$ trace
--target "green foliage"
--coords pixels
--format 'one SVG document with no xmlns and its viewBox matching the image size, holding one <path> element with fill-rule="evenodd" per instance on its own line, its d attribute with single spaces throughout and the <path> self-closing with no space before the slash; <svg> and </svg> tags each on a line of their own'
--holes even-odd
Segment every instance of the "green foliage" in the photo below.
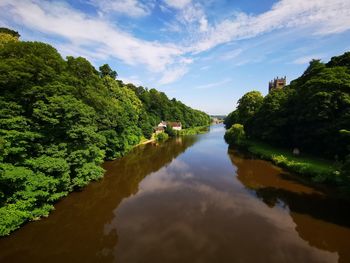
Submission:
<svg viewBox="0 0 350 263">
<path fill-rule="evenodd" d="M 263 97 L 260 92 L 256 91 L 253 91 L 246 93 L 243 97 L 238 100 L 237 112 L 238 112 L 237 118 L 238 122 L 243 124 L 243 125 L 248 121 L 254 116 L 256 112 L 258 112 L 263 102 Z"/>
<path fill-rule="evenodd" d="M 165 130 L 165 133 L 167 133 L 169 137 L 175 137 L 176 135 L 176 133 L 173 129 L 173 128 L 168 125 Z"/>
<path fill-rule="evenodd" d="M 252 111 L 252 114 L 240 114 L 238 106 L 236 111 L 230 114 L 225 121 L 227 128 L 235 122 L 240 121 L 245 124 L 245 129 L 247 137 L 279 147 L 290 149 L 297 147 L 304 153 L 308 153 L 335 161 L 345 163 L 341 173 L 347 177 L 349 173 L 350 139 L 349 133 L 350 127 L 350 51 L 340 56 L 334 57 L 326 64 L 318 60 L 312 60 L 302 76 L 292 81 L 290 85 L 280 90 L 273 91 L 265 97 L 257 111 Z M 309 174 L 313 168 L 320 175 L 318 181 L 329 180 L 327 176 L 316 165 L 308 168 L 306 164 L 300 165 L 279 160 L 277 155 L 274 160 L 303 173 L 307 170 Z M 345 177 L 337 177 L 333 177 L 338 181 Z M 247 94 L 239 101 L 241 103 Z M 248 101 L 248 106 L 252 103 Z"/>
<path fill-rule="evenodd" d="M 253 141 L 249 141 L 248 146 L 249 152 L 253 153 L 263 159 L 270 160 L 276 164 L 299 174 L 309 176 L 313 181 L 318 182 L 337 184 L 341 182 L 345 179 L 340 177 L 339 166 L 331 162 L 326 160 L 308 156 L 304 154 L 300 156 L 294 156 L 291 151 L 287 151 L 264 143 Z"/>
<path fill-rule="evenodd" d="M 176 131 L 176 135 L 191 135 L 202 134 L 208 132 L 209 128 L 209 126 L 198 126 L 200 127 L 196 127 L 185 129 L 181 129 L 183 130 Z"/>
<path fill-rule="evenodd" d="M 12 42 L 18 42 L 19 40 L 20 34 L 19 36 L 18 32 L 11 30 L 7 28 L 4 28 L 0 27 L 0 48 L 1 48 L 7 44 L 7 43 Z"/>
<path fill-rule="evenodd" d="M 7 34 L 17 38 L 17 40 L 20 36 L 20 34 L 16 31 L 6 28 L 2 27 L 0 27 L 0 34 Z"/>
<path fill-rule="evenodd" d="M 233 124 L 238 122 L 238 111 L 236 110 L 228 114 L 226 118 L 225 117 L 224 122 L 226 129 L 232 128 L 231 127 Z"/>
<path fill-rule="evenodd" d="M 248 137 L 260 140 L 277 146 L 291 148 L 298 147 L 303 152 L 307 152 L 327 158 L 335 160 L 343 160 L 349 153 L 349 140 L 340 134 L 340 130 L 350 130 L 350 76 L 349 51 L 341 56 L 333 57 L 329 63 L 325 64 L 317 60 L 312 60 L 310 64 L 301 77 L 291 82 L 291 84 L 283 89 L 274 91 L 268 94 L 263 100 L 260 107 L 251 114 L 242 115 L 239 111 L 240 104 L 236 111 L 230 115 L 231 119 L 239 120 L 244 115 L 245 130 Z M 240 101 L 242 102 L 247 93 Z"/>
<path fill-rule="evenodd" d="M 232 127 L 226 131 L 224 137 L 225 140 L 231 147 L 232 145 L 241 146 L 245 144 L 246 137 L 244 129 L 244 126 L 241 124 L 235 123 L 237 124 L 232 125 Z"/>
<path fill-rule="evenodd" d="M 185 128 L 204 126 L 210 124 L 210 116 L 205 113 L 191 108 L 187 106 L 181 102 L 175 99 L 170 100 L 165 94 L 154 89 L 148 90 L 141 86 L 137 87 L 131 84 L 127 84 L 126 87 L 133 91 L 142 102 L 144 109 L 149 115 L 149 122 L 152 126 L 156 126 L 159 122 L 163 120 L 177 122 L 181 122 L 184 129 Z"/>
<path fill-rule="evenodd" d="M 229 114 L 225 119 L 224 123 L 227 129 L 228 129 L 235 123 L 241 123 L 244 125 L 251 120 L 251 119 L 259 110 L 262 104 L 264 99 L 260 92 L 256 91 L 252 91 L 247 93 L 244 96 L 238 100 L 238 104 L 237 109 Z"/>
<path fill-rule="evenodd" d="M 101 77 L 109 76 L 110 77 L 114 79 L 118 76 L 117 72 L 111 69 L 109 65 L 107 64 L 105 64 L 99 67 Z"/>
<path fill-rule="evenodd" d="M 98 72 L 85 58 L 68 56 L 65 61 L 52 46 L 37 42 L 21 42 L 7 39 L 17 37 L 17 33 L 0 28 L 0 206 L 0 235 L 6 235 L 27 221 L 46 215 L 53 209 L 53 204 L 74 189 L 86 186 L 90 181 L 102 178 L 104 170 L 100 167 L 104 159 L 112 159 L 124 155 L 144 137 L 151 138 L 154 126 L 162 119 L 183 121 L 183 125 L 192 126 L 209 122 L 209 117 L 204 113 L 194 110 L 175 100 L 169 100 L 164 93 L 124 84 L 116 79 L 117 73 L 106 64 L 100 67 Z M 158 139 L 165 140 L 168 134 L 161 134 Z M 6 34 L 6 39 L 1 37 Z"/>
<path fill-rule="evenodd" d="M 160 142 L 165 141 L 169 138 L 169 135 L 167 133 L 164 132 L 160 133 L 156 134 L 155 138 L 156 140 L 156 141 Z"/>
<path fill-rule="evenodd" d="M 341 56 L 332 57 L 330 61 L 326 64 L 329 67 L 347 67 L 345 68 L 350 69 L 350 52 L 346 52 Z"/>
</svg>

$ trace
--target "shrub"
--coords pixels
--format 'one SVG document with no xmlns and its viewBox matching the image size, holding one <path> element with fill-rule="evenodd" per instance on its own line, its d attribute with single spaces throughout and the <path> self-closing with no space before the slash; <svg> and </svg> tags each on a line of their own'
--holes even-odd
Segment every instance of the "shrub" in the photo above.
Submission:
<svg viewBox="0 0 350 263">
<path fill-rule="evenodd" d="M 244 145 L 246 138 L 244 128 L 245 127 L 241 124 L 235 123 L 237 124 L 232 125 L 232 127 L 226 131 L 225 136 L 224 135 L 225 140 L 230 146 L 234 145 L 238 145 L 239 146 Z"/>
<path fill-rule="evenodd" d="M 160 133 L 155 136 L 156 140 L 156 141 L 160 142 L 161 141 L 166 141 L 169 137 L 167 133 L 161 132 L 163 133 Z"/>
</svg>

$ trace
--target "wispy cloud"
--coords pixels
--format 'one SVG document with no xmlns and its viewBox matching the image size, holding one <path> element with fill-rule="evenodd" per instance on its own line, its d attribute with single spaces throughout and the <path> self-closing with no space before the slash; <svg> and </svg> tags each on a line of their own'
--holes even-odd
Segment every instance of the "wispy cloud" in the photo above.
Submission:
<svg viewBox="0 0 350 263">
<path fill-rule="evenodd" d="M 191 0 L 164 0 L 165 3 L 169 6 L 173 8 L 181 9 L 183 8 L 192 2 Z"/>
<path fill-rule="evenodd" d="M 1 9 L 4 11 L 0 18 L 0 22 L 5 21 L 11 17 L 16 17 L 17 22 L 25 25 L 29 28 L 45 33 L 62 37 L 66 39 L 73 50 L 80 50 L 82 54 L 87 49 L 91 55 L 93 52 L 97 58 L 106 55 L 122 60 L 125 64 L 134 65 L 143 64 L 150 70 L 156 72 L 162 72 L 180 56 L 184 53 L 176 44 L 153 42 L 144 40 L 137 38 L 131 34 L 122 30 L 107 20 L 95 17 L 90 17 L 66 4 L 57 2 L 41 2 L 37 0 L 21 0 L 17 1 L 3 0 L 0 4 Z"/>
<path fill-rule="evenodd" d="M 163 85 L 171 83 L 177 80 L 182 78 L 188 71 L 188 67 L 183 65 L 184 66 L 179 66 L 167 69 L 163 74 L 163 77 L 157 82 L 161 85 Z"/>
<path fill-rule="evenodd" d="M 244 50 L 240 48 L 238 49 L 231 50 L 225 53 L 220 56 L 219 55 L 219 59 L 224 60 L 231 60 L 237 58 L 243 51 Z"/>
<path fill-rule="evenodd" d="M 132 17 L 140 17 L 145 16 L 150 14 L 151 10 L 152 4 L 145 4 L 137 0 L 90 0 L 91 3 L 102 11 L 108 13 L 112 12 L 121 14 Z"/>
<path fill-rule="evenodd" d="M 125 83 L 131 83 L 137 86 L 141 86 L 142 84 L 142 83 L 138 77 L 139 76 L 132 75 L 134 76 L 124 77 L 125 76 L 117 77 Z"/>
<path fill-rule="evenodd" d="M 205 11 L 201 4 L 197 2 L 194 2 L 186 0 L 165 0 L 165 2 L 169 6 L 176 8 L 175 12 L 176 12 L 175 18 L 171 21 L 165 22 L 165 31 L 169 31 L 182 32 L 183 34 L 183 41 L 187 38 L 191 40 L 197 39 L 198 32 L 203 33 L 207 31 L 209 26 L 209 22 L 206 16 Z"/>
<path fill-rule="evenodd" d="M 340 33 L 350 29 L 350 0 L 280 0 L 269 10 L 257 15 L 253 15 L 241 12 L 234 15 L 229 18 L 211 20 L 205 7 L 200 1 L 184 0 L 100 0 L 88 0 L 97 8 L 100 13 L 116 13 L 135 18 L 146 16 L 152 13 L 155 3 L 166 13 L 171 12 L 170 19 L 165 26 L 170 32 L 177 32 L 178 39 L 165 42 L 160 40 L 152 41 L 142 35 L 125 30 L 109 16 L 88 14 L 69 5 L 69 1 L 17 0 L 0 0 L 0 21 L 2 25 L 15 24 L 23 26 L 31 30 L 43 33 L 57 39 L 63 39 L 57 47 L 66 54 L 81 55 L 85 56 L 92 60 L 118 59 L 126 64 L 134 66 L 143 66 L 153 75 L 157 76 L 159 84 L 164 85 L 175 81 L 183 77 L 190 69 L 191 58 L 195 59 L 201 53 L 211 50 L 219 45 L 230 43 L 235 43 L 239 40 L 253 38 L 274 31 L 278 32 L 295 30 L 306 31 L 315 35 L 324 35 Z M 242 59 L 235 62 L 237 66 L 245 62 L 242 57 L 243 49 L 236 49 L 218 57 L 222 60 L 233 60 L 238 57 Z M 296 59 L 294 63 L 303 63 L 310 57 Z"/>
<path fill-rule="evenodd" d="M 229 78 L 226 78 L 221 81 L 217 82 L 215 82 L 211 83 L 198 86 L 195 87 L 195 89 L 209 89 L 223 86 L 231 82 L 233 80 Z"/>
<path fill-rule="evenodd" d="M 216 24 L 210 26 L 207 33 L 201 37 L 200 41 L 193 45 L 192 51 L 196 53 L 205 51 L 221 44 L 254 37 L 264 33 L 279 29 L 297 28 L 313 28 L 313 34 L 325 35 L 343 32 L 350 29 L 350 0 L 335 0 L 331 1 L 325 0 L 281 0 L 273 6 L 271 10 L 255 16 L 244 13 L 238 13 L 231 19 L 226 19 Z"/>
</svg>

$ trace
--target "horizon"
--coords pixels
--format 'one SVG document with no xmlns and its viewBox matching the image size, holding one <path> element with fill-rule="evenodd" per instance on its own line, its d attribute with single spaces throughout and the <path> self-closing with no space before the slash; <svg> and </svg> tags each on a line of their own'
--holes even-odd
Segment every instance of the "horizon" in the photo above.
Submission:
<svg viewBox="0 0 350 263">
<path fill-rule="evenodd" d="M 23 41 L 41 41 L 51 44 L 65 57 L 69 55 L 86 57 L 95 67 L 107 63 L 118 72 L 118 79 L 135 84 L 165 92 L 169 98 L 174 97 L 193 108 L 201 110 L 211 115 L 226 115 L 235 108 L 237 100 L 248 91 L 255 90 L 259 91 L 265 96 L 268 92 L 268 83 L 276 77 L 286 76 L 288 83 L 302 74 L 312 59 L 320 59 L 325 63 L 331 58 L 350 50 L 350 0 L 337 0 L 330 2 L 323 0 L 283 0 L 279 1 L 265 0 L 253 3 L 242 0 L 233 1 L 223 0 L 215 1 L 193 0 L 121 0 L 57 1 L 23 0 L 18 1 L 0 0 L 0 26 L 18 31 Z"/>
</svg>

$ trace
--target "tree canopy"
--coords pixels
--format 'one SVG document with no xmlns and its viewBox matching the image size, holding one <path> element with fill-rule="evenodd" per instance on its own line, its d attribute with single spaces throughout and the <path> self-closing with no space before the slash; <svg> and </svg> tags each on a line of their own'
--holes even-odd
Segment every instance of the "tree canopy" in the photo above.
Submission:
<svg viewBox="0 0 350 263">
<path fill-rule="evenodd" d="M 252 92 L 246 94 L 239 100 L 237 109 L 228 115 L 225 121 L 227 129 L 235 123 L 245 124 L 246 135 L 250 138 L 260 140 L 277 146 L 293 148 L 297 147 L 304 152 L 334 160 L 349 160 L 350 141 L 343 131 L 350 130 L 350 51 L 340 56 L 334 57 L 326 64 L 318 60 L 312 60 L 302 76 L 292 81 L 289 86 L 279 90 L 272 91 L 257 104 L 255 100 L 250 100 Z M 242 107 L 246 109 L 242 115 Z"/>
</svg>

